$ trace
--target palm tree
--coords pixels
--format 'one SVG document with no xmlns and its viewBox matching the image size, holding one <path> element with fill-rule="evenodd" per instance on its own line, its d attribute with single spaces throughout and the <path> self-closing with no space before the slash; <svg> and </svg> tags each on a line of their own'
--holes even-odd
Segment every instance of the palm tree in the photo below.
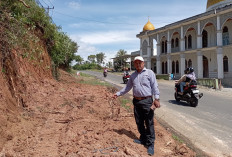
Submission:
<svg viewBox="0 0 232 157">
<path fill-rule="evenodd" d="M 119 70 L 126 66 L 126 62 L 128 58 L 129 57 L 122 57 L 126 55 L 127 55 L 127 51 L 126 51 L 122 49 L 121 49 L 117 52 L 116 57 L 116 59 L 114 61 L 114 67 L 117 72 Z"/>
</svg>

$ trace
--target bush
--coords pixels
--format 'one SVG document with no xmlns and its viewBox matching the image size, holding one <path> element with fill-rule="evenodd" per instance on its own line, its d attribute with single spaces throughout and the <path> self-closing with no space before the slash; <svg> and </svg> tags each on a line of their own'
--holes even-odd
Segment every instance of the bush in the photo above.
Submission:
<svg viewBox="0 0 232 157">
<path fill-rule="evenodd" d="M 73 69 L 76 70 L 86 70 L 95 69 L 100 70 L 103 68 L 99 65 L 94 63 L 87 63 L 85 64 L 77 64 L 73 66 Z"/>
<path fill-rule="evenodd" d="M 157 77 L 155 78 L 160 79 L 169 80 L 169 74 L 160 74 L 155 76 Z"/>
<path fill-rule="evenodd" d="M 1 16 L 0 21 L 0 25 L 5 28 L 0 33 L 0 46 L 6 47 L 8 52 L 12 51 L 12 49 L 16 49 L 21 48 L 25 50 L 25 51 L 29 50 L 29 44 L 32 42 L 37 43 L 39 39 L 45 41 L 49 55 L 50 55 L 54 65 L 52 66 L 64 68 L 69 68 L 70 63 L 75 59 L 75 55 L 74 55 L 77 51 L 78 47 L 77 43 L 73 41 L 63 32 L 62 32 L 61 28 L 55 25 L 52 20 L 46 12 L 44 8 L 39 7 L 35 0 L 22 0 L 26 3 L 24 4 L 17 0 L 0 0 L 0 12 Z M 38 38 L 29 34 L 33 33 L 37 34 Z M 34 50 L 34 52 L 39 53 L 39 51 Z M 37 54 L 32 57 L 38 56 Z M 27 55 L 23 56 L 27 58 Z M 56 69 L 55 67 L 51 69 Z"/>
</svg>

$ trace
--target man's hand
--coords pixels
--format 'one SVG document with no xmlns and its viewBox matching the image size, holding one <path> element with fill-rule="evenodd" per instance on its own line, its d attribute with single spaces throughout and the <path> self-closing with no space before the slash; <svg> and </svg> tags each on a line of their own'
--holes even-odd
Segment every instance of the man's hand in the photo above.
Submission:
<svg viewBox="0 0 232 157">
<path fill-rule="evenodd" d="M 152 104 L 151 109 L 154 110 L 157 108 L 160 108 L 160 101 L 156 99 L 155 99 Z"/>
<path fill-rule="evenodd" d="M 115 94 L 111 97 L 114 99 L 116 99 L 118 97 L 117 94 Z"/>
</svg>

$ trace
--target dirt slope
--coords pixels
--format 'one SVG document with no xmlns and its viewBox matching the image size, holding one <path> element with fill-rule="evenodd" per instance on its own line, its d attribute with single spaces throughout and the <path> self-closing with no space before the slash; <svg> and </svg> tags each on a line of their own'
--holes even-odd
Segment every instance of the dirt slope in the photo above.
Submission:
<svg viewBox="0 0 232 157">
<path fill-rule="evenodd" d="M 80 84 L 84 78 L 76 78 L 61 70 L 61 77 L 59 82 L 53 79 L 51 71 L 51 61 L 45 46 L 45 42 L 41 38 L 36 45 L 31 44 L 28 51 L 19 48 L 11 51 L 3 51 L 0 49 L 1 68 L 0 78 L 0 156 L 13 157 L 19 157 L 23 156 L 34 157 L 48 156 L 52 157 L 65 156 L 78 156 L 82 157 L 103 156 L 140 156 L 144 157 L 147 156 L 146 149 L 141 145 L 133 143 L 133 138 L 138 138 L 138 134 L 133 115 L 125 109 L 117 102 L 111 100 L 111 95 L 114 93 L 113 88 L 108 88 L 103 86 Z M 195 153 L 182 144 L 177 143 L 172 137 L 172 135 L 155 121 L 156 136 L 155 153 L 157 157 L 164 156 L 183 156 L 190 157 L 195 156 Z M 38 38 L 41 34 L 38 31 L 34 38 Z M 0 42 L 0 48 L 4 45 Z M 127 106 L 133 108 L 129 103 Z"/>
<path fill-rule="evenodd" d="M 146 149 L 141 145 L 133 143 L 133 138 L 138 138 L 138 134 L 133 115 L 121 107 L 119 114 L 118 102 L 111 102 L 111 90 L 101 86 L 95 86 L 79 84 L 82 80 L 74 78 L 68 73 L 61 71 L 62 76 L 59 82 L 49 77 L 45 77 L 37 80 L 29 80 L 25 93 L 27 97 L 26 101 L 27 107 L 21 108 L 13 98 L 4 96 L 12 94 L 6 92 L 3 95 L 3 91 L 8 91 L 1 88 L 0 94 L 1 98 L 1 114 L 0 124 L 1 136 L 0 155 L 13 156 L 52 156 L 78 156 L 82 157 L 101 156 L 147 156 Z M 172 137 L 170 133 L 162 127 L 156 121 L 155 125 L 156 133 L 155 156 L 184 156 L 188 157 L 195 156 L 195 153 L 182 144 L 178 144 Z M 115 103 L 113 116 L 111 104 Z"/>
</svg>

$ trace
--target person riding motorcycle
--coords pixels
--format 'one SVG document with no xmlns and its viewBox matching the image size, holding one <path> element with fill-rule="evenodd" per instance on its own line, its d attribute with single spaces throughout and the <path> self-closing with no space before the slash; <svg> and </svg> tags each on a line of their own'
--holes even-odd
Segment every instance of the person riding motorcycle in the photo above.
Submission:
<svg viewBox="0 0 232 157">
<path fill-rule="evenodd" d="M 107 75 L 107 68 L 104 68 L 103 74 L 105 78 Z"/>
<path fill-rule="evenodd" d="M 125 68 L 124 71 L 124 76 L 129 75 L 130 75 L 129 70 L 128 72 L 128 68 Z"/>
<path fill-rule="evenodd" d="M 187 67 L 189 68 L 186 68 L 185 73 L 180 79 L 176 81 L 177 82 L 175 83 L 180 85 L 180 92 L 178 92 L 178 94 L 183 95 L 184 87 L 185 86 L 191 81 L 194 80 L 192 81 L 196 81 L 196 77 L 194 71 L 195 70 L 191 67 Z"/>
<path fill-rule="evenodd" d="M 124 85 L 125 84 L 128 82 L 128 81 L 130 77 L 130 72 L 129 74 L 128 68 L 125 68 L 123 72 L 123 77 L 122 77 Z"/>
</svg>

